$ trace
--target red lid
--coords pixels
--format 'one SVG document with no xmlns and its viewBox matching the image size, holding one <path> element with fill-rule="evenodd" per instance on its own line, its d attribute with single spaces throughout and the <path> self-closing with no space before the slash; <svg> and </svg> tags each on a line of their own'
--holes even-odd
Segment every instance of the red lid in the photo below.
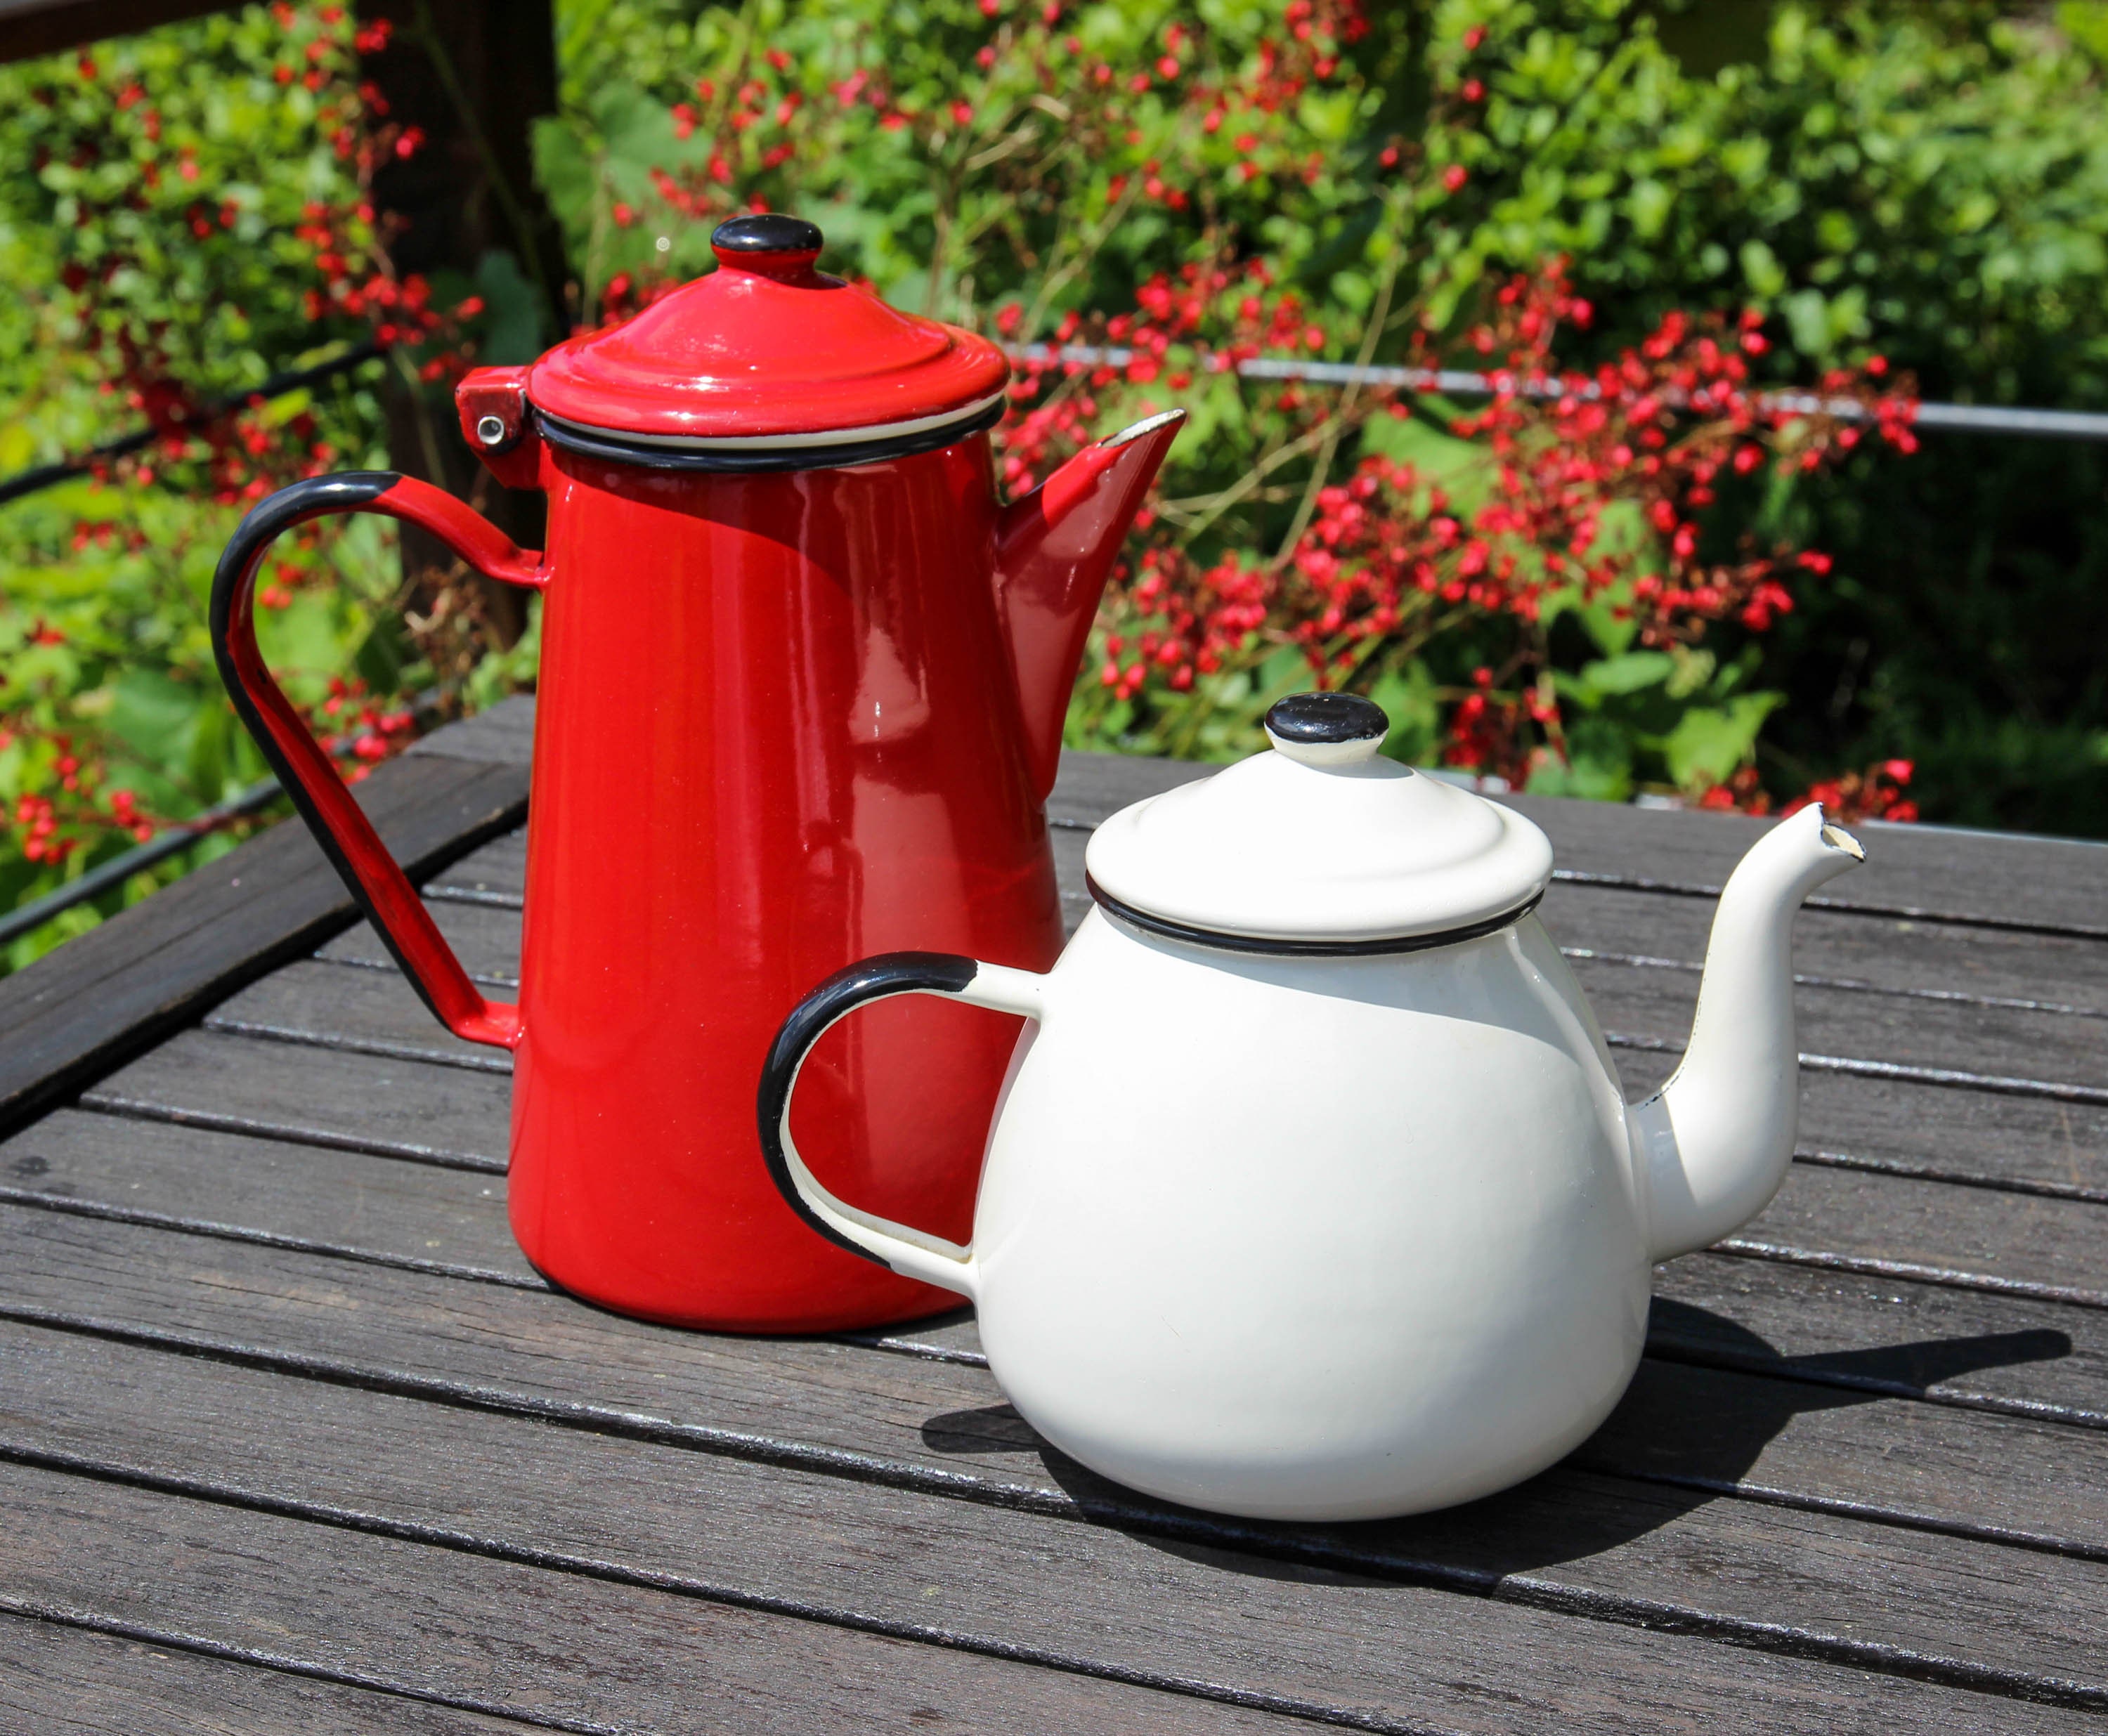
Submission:
<svg viewBox="0 0 2108 1736">
<path fill-rule="evenodd" d="M 898 312 L 868 292 L 813 269 L 823 239 L 816 225 L 777 214 L 732 218 L 712 235 L 718 269 L 669 294 L 619 327 L 570 340 L 543 356 L 529 371 L 527 395 L 539 412 L 588 427 L 677 444 L 849 434 L 861 438 L 915 434 L 991 410 L 1010 377 L 1007 360 L 993 344 L 965 330 Z"/>
</svg>

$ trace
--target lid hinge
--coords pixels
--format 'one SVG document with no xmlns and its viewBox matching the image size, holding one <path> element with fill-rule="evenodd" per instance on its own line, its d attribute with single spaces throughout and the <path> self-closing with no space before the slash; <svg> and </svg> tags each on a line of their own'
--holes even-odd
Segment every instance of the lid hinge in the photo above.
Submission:
<svg viewBox="0 0 2108 1736">
<path fill-rule="evenodd" d="M 509 488 L 530 489 L 539 486 L 540 443 L 534 436 L 527 394 L 528 367 L 477 368 L 463 377 L 455 391 L 460 428 L 465 439 L 500 483 Z"/>
</svg>

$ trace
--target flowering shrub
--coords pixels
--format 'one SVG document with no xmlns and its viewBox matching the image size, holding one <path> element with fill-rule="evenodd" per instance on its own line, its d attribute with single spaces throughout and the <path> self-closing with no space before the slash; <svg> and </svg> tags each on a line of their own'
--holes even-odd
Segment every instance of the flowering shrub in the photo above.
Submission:
<svg viewBox="0 0 2108 1736">
<path fill-rule="evenodd" d="M 580 325 L 621 317 L 707 266 L 714 222 L 739 209 L 795 209 L 826 228 L 829 264 L 896 302 L 993 332 L 1024 358 L 999 446 L 1006 487 L 1023 488 L 1083 443 L 1173 403 L 1191 414 L 1109 597 L 1070 717 L 1074 742 L 1221 758 L 1257 745 L 1256 719 L 1275 695 L 1317 682 L 1371 691 L 1396 721 L 1390 751 L 1548 790 L 1617 798 L 1643 786 L 1754 810 L 1805 794 L 1822 767 L 1754 756 L 1778 697 L 1759 677 L 1763 650 L 1848 588 L 1808 535 L 1810 492 L 1876 448 L 1909 450 L 1911 382 L 1867 355 L 1864 299 L 1808 298 L 1738 241 L 1741 277 L 1708 264 L 1709 155 L 1634 119 L 1678 77 L 1628 0 L 1445 0 L 1430 11 L 1327 0 L 1092 7 L 1057 0 L 753 0 L 737 11 L 650 0 L 561 0 L 564 112 L 537 129 L 537 173 L 564 228 Z M 160 436 L 147 453 L 0 515 L 0 904 L 14 902 L 261 774 L 213 678 L 201 621 L 211 563 L 244 501 L 301 473 L 381 461 L 377 370 L 434 391 L 493 334 L 519 270 L 500 257 L 473 284 L 402 277 L 367 194 L 376 166 L 421 144 L 358 83 L 356 25 L 339 7 L 279 5 L 0 73 L 0 133 L 35 172 L 0 190 L 0 255 L 20 293 L 0 310 L 0 376 L 21 412 L 0 426 L 0 475 L 146 421 Z M 533 637 L 497 659 L 467 585 L 400 591 L 387 528 L 362 519 L 308 527 L 277 547 L 259 586 L 268 653 L 354 771 L 406 740 L 408 694 L 467 704 L 533 677 Z M 1281 377 L 1286 361 L 1476 367 L 1497 376 L 1490 403 Z M 385 358 L 352 381 L 265 404 L 242 399 L 269 372 L 370 335 Z M 1895 759 L 1828 782 L 1827 800 L 1905 816 L 1912 767 Z M 1833 38 L 1804 25 L 1775 79 L 1847 78 Z M 1739 110 L 1678 86 L 1678 125 L 1696 139 Z M 1660 295 L 1644 275 L 1664 235 L 1691 268 Z M 1809 232 L 1860 278 L 1872 270 L 1825 214 Z M 1769 399 L 1784 385 L 1855 406 L 1852 418 Z M 1589 138 L 1619 140 L 1610 180 L 1586 172 Z M 1751 153 L 1730 140 L 1716 167 L 1746 182 Z"/>
<path fill-rule="evenodd" d="M 1672 313 L 1645 342 L 1579 376 L 1562 371 L 1553 343 L 1590 319 L 1559 265 L 1486 289 L 1440 267 L 1444 211 L 1470 175 L 1453 147 L 1489 97 L 1475 73 L 1438 88 L 1426 148 L 1390 123 L 1384 79 L 1402 48 L 1352 0 L 1212 14 L 1054 4 L 926 4 L 904 34 L 877 6 L 781 7 L 700 20 L 652 86 L 597 79 L 577 116 L 543 127 L 537 151 L 597 314 L 618 319 L 705 264 L 709 226 L 732 210 L 795 205 L 827 228 L 833 263 L 899 300 L 989 329 L 1025 355 L 998 444 L 1005 487 L 1020 491 L 1090 438 L 1174 403 L 1192 412 L 1110 597 L 1070 719 L 1072 743 L 1223 758 L 1262 745 L 1256 719 L 1280 693 L 1316 683 L 1372 691 L 1398 722 L 1390 749 L 1539 789 L 1621 796 L 1642 782 L 1751 806 L 1763 794 L 1741 771 L 1776 695 L 1750 691 L 1747 645 L 1829 566 L 1753 528 L 1752 509 L 1854 448 L 1863 425 L 1765 403 L 1750 377 L 1768 341 L 1754 315 L 1734 326 Z M 1261 358 L 1454 363 L 1493 370 L 1500 389 L 1471 414 L 1399 391 L 1241 378 L 1236 367 Z M 1876 363 L 1807 383 L 1908 451 L 1910 390 Z M 1475 26 L 1443 50 L 1462 66 L 1484 42 Z"/>
<path fill-rule="evenodd" d="M 1893 759 L 1876 763 L 1863 772 L 1848 772 L 1837 778 L 1817 780 L 1804 794 L 1785 803 L 1778 812 L 1790 815 L 1812 803 L 1820 803 L 1831 818 L 1849 824 L 1871 818 L 1907 824 L 1919 818 L 1917 803 L 1906 794 L 1916 771 L 1912 761 Z M 1705 793 L 1696 805 L 1705 809 L 1739 809 L 1761 815 L 1772 811 L 1772 798 L 1759 785 L 1753 767 L 1745 767 L 1726 783 Z"/>
<path fill-rule="evenodd" d="M 1411 729 L 1402 745 L 1427 753 L 1430 703 L 1448 708 L 1440 749 L 1446 762 L 1517 785 L 1568 786 L 1575 773 L 1565 715 L 1599 710 L 1603 689 L 1629 695 L 1700 667 L 1709 627 L 1726 619 L 1759 633 L 1793 606 L 1792 580 L 1829 570 L 1821 553 L 1758 550 L 1746 533 L 1724 554 L 1705 528 L 1724 479 L 1813 470 L 1858 443 L 1861 428 L 1830 412 L 1855 404 L 1890 443 L 1909 446 L 1909 402 L 1841 371 L 1824 380 L 1826 414 L 1768 406 L 1748 388 L 1745 355 L 1764 345 L 1754 320 L 1691 322 L 1673 314 L 1644 344 L 1589 375 L 1559 373 L 1552 346 L 1562 324 L 1585 324 L 1589 313 L 1556 270 L 1501 286 L 1491 320 L 1469 331 L 1463 349 L 1491 370 L 1496 392 L 1488 407 L 1432 430 L 1394 389 L 1363 390 L 1355 402 L 1291 385 L 1271 393 L 1285 438 L 1274 449 L 1315 451 L 1294 518 L 1274 551 L 1225 546 L 1218 499 L 1160 501 L 1128 587 L 1113 599 L 1095 680 L 1106 704 L 1079 708 L 1100 728 L 1133 729 L 1139 700 L 1173 748 L 1191 748 L 1227 705 L 1239 726 L 1220 745 L 1253 745 L 1252 718 L 1288 682 L 1372 689 Z M 1671 781 L 1694 794 L 1714 790 L 1744 758 L 1768 702 L 1746 695 L 1737 708 L 1688 707 L 1664 749 Z M 1115 370 L 1072 364 L 1030 383 L 1038 402 L 1011 438 L 1038 459 L 1065 396 L 1111 385 Z M 1556 665 L 1552 627 L 1578 617 L 1603 657 L 1569 675 Z M 1467 680 L 1444 686 L 1426 659 L 1472 657 Z M 1170 333 L 1146 322 L 1122 327 L 1146 355 Z M 1258 452 L 1235 488 L 1259 492 L 1269 457 Z M 1218 366 L 1254 349 L 1249 340 L 1214 354 Z M 1169 348 L 1175 380 L 1191 365 L 1183 350 Z M 1160 361 L 1127 368 L 1153 381 Z"/>
<path fill-rule="evenodd" d="M 342 383 L 266 402 L 247 394 L 273 369 L 318 359 L 346 341 L 371 337 L 388 366 L 433 380 L 454 371 L 479 303 L 394 272 L 367 191 L 381 161 L 417 150 L 418 138 L 388 122 L 377 92 L 358 87 L 354 47 L 376 50 L 383 25 L 356 31 L 344 8 L 277 6 L 0 70 L 0 128 L 11 159 L 31 169 L 0 194 L 0 258 L 17 293 L 0 312 L 0 376 L 19 408 L 0 437 L 0 474 L 146 425 L 151 445 L 8 507 L 0 523 L 0 908 L 13 904 L 218 802 L 264 771 L 222 695 L 204 625 L 212 567 L 241 510 L 300 475 L 378 461 L 379 407 L 369 386 Z M 274 546 L 257 588 L 266 651 L 355 777 L 408 740 L 411 713 L 397 695 L 431 681 L 460 602 L 444 589 L 404 626 L 387 532 L 376 523 L 323 520 L 298 528 Z M 16 961 L 96 918 L 83 910 L 13 949 Z"/>
<path fill-rule="evenodd" d="M 1445 121 L 1427 136 L 1430 155 L 1466 173 L 1432 247 L 1439 269 L 1464 285 L 1565 252 L 1620 343 L 1633 342 L 1669 308 L 1750 304 L 1763 312 L 1773 345 L 1759 378 L 1799 382 L 1878 349 L 1937 399 L 2108 411 L 2108 240 L 2100 215 L 2108 200 L 2108 10 L 2085 0 L 2026 8 L 1992 0 L 1894 6 L 1879 0 L 1788 0 L 1760 7 L 1676 0 L 1444 0 L 1434 11 L 1427 56 L 1437 85 L 1479 84 L 1470 127 Z M 1807 481 L 1779 512 L 1793 534 L 1835 556 L 1835 579 L 1800 587 L 1800 606 L 1763 638 L 1761 684 L 1790 695 L 1763 731 L 1764 776 L 1781 789 L 1806 785 L 1836 764 L 1908 754 L 1926 810 L 1952 821 L 2108 837 L 2108 684 L 2098 680 L 2099 645 L 2108 642 L 2108 447 L 1943 432 L 1908 465 L 1856 456 Z"/>
<path fill-rule="evenodd" d="M 655 9 L 587 0 L 573 7 L 565 41 L 567 114 L 538 128 L 537 168 L 565 227 L 584 308 L 597 317 L 709 268 L 709 231 L 736 210 L 797 208 L 826 229 L 829 268 L 868 279 L 890 300 L 972 324 L 1022 291 L 1011 335 L 1038 333 L 1070 308 L 1117 308 L 1166 262 L 1210 257 L 1213 236 L 1278 232 L 1273 257 L 1295 266 L 1331 232 L 1368 232 L 1372 185 L 1390 169 L 1366 137 L 1403 43 L 1372 29 L 1358 0 L 1274 0 L 1224 8 L 1079 7 L 1070 0 L 923 0 L 906 7 L 866 0 L 822 6 L 768 0 L 677 21 Z"/>
</svg>

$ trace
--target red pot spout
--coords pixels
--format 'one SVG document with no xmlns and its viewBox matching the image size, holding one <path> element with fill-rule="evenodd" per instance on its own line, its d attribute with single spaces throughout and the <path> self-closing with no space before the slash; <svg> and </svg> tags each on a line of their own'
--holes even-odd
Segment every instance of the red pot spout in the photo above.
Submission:
<svg viewBox="0 0 2108 1736">
<path fill-rule="evenodd" d="M 998 602 L 1008 636 L 1037 790 L 1043 800 L 1055 781 L 1065 714 L 1088 634 L 1109 573 L 1146 492 L 1186 416 L 1176 410 L 1151 417 L 1086 449 L 999 515 L 996 560 Z"/>
</svg>

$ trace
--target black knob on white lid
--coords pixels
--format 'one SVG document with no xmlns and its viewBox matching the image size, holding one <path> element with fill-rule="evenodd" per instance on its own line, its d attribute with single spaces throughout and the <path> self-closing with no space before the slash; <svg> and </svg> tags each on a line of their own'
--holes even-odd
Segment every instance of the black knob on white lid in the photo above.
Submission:
<svg viewBox="0 0 2108 1736">
<path fill-rule="evenodd" d="M 1275 750 L 1304 765 L 1336 767 L 1364 762 L 1376 756 L 1389 733 L 1390 720 L 1382 708 L 1366 698 L 1344 693 L 1319 691 L 1292 695 L 1275 704 L 1264 716 L 1263 727 Z"/>
</svg>

